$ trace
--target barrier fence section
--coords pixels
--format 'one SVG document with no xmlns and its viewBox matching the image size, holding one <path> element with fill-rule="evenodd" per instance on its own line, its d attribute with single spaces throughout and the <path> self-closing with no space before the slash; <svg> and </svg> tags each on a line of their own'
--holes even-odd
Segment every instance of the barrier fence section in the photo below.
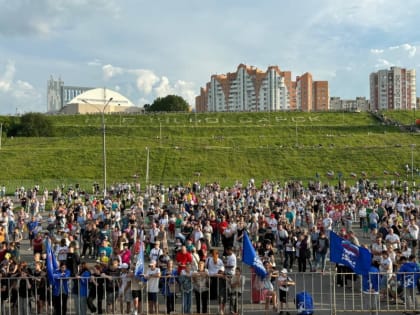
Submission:
<svg viewBox="0 0 420 315">
<path fill-rule="evenodd" d="M 420 314 L 420 297 L 417 285 L 412 283 L 420 276 L 414 273 L 370 275 L 369 280 L 378 282 L 370 286 L 379 290 L 365 290 L 362 277 L 352 273 L 318 272 L 295 273 L 289 272 L 286 276 L 294 282 L 284 294 L 284 287 L 279 288 L 276 274 L 272 279 L 261 280 L 253 272 L 247 272 L 238 277 L 232 276 L 174 277 L 170 276 L 158 278 L 146 282 L 129 276 L 115 277 L 101 275 L 88 278 L 64 278 L 59 280 L 59 284 L 52 288 L 47 282 L 46 277 L 38 277 L 0 278 L 1 292 L 1 303 L 0 314 L 11 315 L 48 314 L 160 314 L 274 314 L 281 312 L 295 314 L 302 310 L 296 303 L 296 295 L 301 292 L 306 292 L 312 297 L 314 314 L 394 314 L 406 312 Z"/>
</svg>

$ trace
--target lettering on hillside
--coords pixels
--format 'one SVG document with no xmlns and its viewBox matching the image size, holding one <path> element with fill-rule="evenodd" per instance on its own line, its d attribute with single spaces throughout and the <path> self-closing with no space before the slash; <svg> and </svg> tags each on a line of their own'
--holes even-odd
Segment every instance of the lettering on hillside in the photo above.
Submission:
<svg viewBox="0 0 420 315">
<path fill-rule="evenodd" d="M 308 123 L 321 122 L 320 116 L 306 116 L 304 117 L 300 116 L 292 117 L 276 116 L 275 115 L 268 117 L 257 118 L 247 117 L 236 117 L 238 118 L 231 117 L 227 118 L 211 117 L 200 118 L 194 117 L 189 117 L 184 119 L 180 117 L 170 117 L 166 116 L 160 117 L 149 117 L 149 121 L 152 123 L 169 124 L 177 124 L 188 123 L 191 125 L 195 125 L 199 124 L 204 125 L 209 124 L 221 124 L 232 125 L 236 124 L 243 125 L 255 125 L 280 124 L 284 123 L 285 124 L 301 124 Z"/>
</svg>

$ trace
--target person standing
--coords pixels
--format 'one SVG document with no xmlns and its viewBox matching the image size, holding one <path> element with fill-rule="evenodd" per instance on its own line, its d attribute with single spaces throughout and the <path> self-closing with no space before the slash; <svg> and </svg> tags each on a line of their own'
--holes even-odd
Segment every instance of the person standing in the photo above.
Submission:
<svg viewBox="0 0 420 315">
<path fill-rule="evenodd" d="M 121 270 L 119 267 L 119 259 L 113 259 L 110 267 L 105 270 L 102 275 L 105 279 L 106 295 L 107 313 L 112 313 L 115 309 L 115 303 L 118 295 L 120 284 L 120 280 Z"/>
<path fill-rule="evenodd" d="M 148 303 L 148 308 L 149 306 L 148 312 L 151 314 L 156 313 L 158 312 L 157 295 L 159 291 L 159 280 L 161 273 L 160 274 L 160 269 L 156 267 L 156 261 L 152 260 L 149 264 L 149 268 L 145 274 L 145 278 L 147 281 Z"/>
<path fill-rule="evenodd" d="M 237 268 L 236 266 L 235 273 L 230 279 L 230 309 L 232 314 L 234 315 L 238 315 L 239 313 L 238 301 L 242 294 L 243 289 L 245 281 L 245 278 L 241 275 L 241 270 L 238 266 Z"/>
<path fill-rule="evenodd" d="M 205 267 L 205 262 L 201 260 L 198 264 L 198 269 L 193 275 L 193 287 L 195 295 L 197 314 L 207 314 L 208 310 L 209 288 L 209 276 L 208 271 Z"/>
<path fill-rule="evenodd" d="M 368 273 L 362 276 L 362 286 L 364 298 L 364 308 L 367 308 L 373 314 L 377 315 L 379 306 L 379 295 L 380 281 L 379 268 L 378 270 L 379 263 L 376 261 L 372 261 L 372 264 L 370 268 Z"/>
<path fill-rule="evenodd" d="M 164 296 L 166 300 L 166 304 L 167 314 L 175 311 L 175 300 L 176 278 L 178 275 L 177 270 L 174 269 L 173 262 L 172 260 L 169 260 L 166 265 L 164 269 L 161 269 L 161 275 L 160 282 L 161 292 Z"/>
<path fill-rule="evenodd" d="M 324 231 L 321 231 L 318 238 L 316 246 L 316 269 L 320 268 L 322 274 L 325 270 L 326 262 L 326 257 L 329 247 L 329 240 L 326 235 Z"/>
<path fill-rule="evenodd" d="M 191 313 L 192 291 L 193 288 L 192 283 L 192 278 L 193 272 L 191 267 L 191 263 L 187 263 L 186 267 L 185 268 L 181 273 L 179 279 L 183 300 L 182 302 L 183 306 L 183 314 L 189 314 Z"/>
<path fill-rule="evenodd" d="M 420 269 L 419 265 L 415 261 L 415 256 L 411 255 L 408 261 L 403 255 L 400 259 L 400 264 L 401 266 L 398 271 L 397 276 L 397 281 L 402 285 L 406 303 L 408 303 L 406 306 L 414 310 L 416 310 L 420 304 L 418 300 L 418 296 L 416 294 L 417 289 L 416 289 L 420 274 Z"/>
<path fill-rule="evenodd" d="M 74 283 L 78 283 L 73 288 L 75 296 L 74 300 L 76 313 L 78 315 L 87 315 L 87 304 L 88 290 L 91 274 L 89 270 L 86 262 L 82 262 L 80 266 L 80 271 Z"/>
<path fill-rule="evenodd" d="M 219 272 L 220 271 L 224 272 L 225 268 L 223 262 L 219 257 L 219 253 L 217 249 L 213 249 L 212 252 L 212 256 L 207 258 L 205 265 L 210 277 L 210 300 L 214 300 L 217 299 L 218 295 L 218 280 L 217 276 Z"/>
<path fill-rule="evenodd" d="M 54 272 L 53 276 L 54 280 L 53 291 L 53 297 L 54 315 L 67 315 L 67 303 L 69 291 L 69 286 L 68 286 L 70 274 L 70 270 L 68 270 L 65 262 L 61 262 L 60 269 Z"/>
</svg>

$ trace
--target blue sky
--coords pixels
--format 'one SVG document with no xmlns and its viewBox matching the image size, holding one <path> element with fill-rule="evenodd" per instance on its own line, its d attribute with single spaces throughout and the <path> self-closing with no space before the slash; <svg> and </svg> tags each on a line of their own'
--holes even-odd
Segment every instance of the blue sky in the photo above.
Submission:
<svg viewBox="0 0 420 315">
<path fill-rule="evenodd" d="M 194 97 L 210 78 L 211 74 L 234 72 L 240 63 L 256 66 L 264 70 L 270 65 L 277 65 L 283 70 L 291 70 L 293 77 L 310 71 L 316 80 L 328 80 L 330 84 L 330 95 L 351 98 L 369 95 L 368 73 L 394 65 L 419 70 L 420 20 L 415 16 L 420 10 L 420 0 L 395 1 L 381 0 L 338 0 L 298 1 L 272 0 L 251 1 L 245 0 L 215 1 L 183 0 L 147 0 L 0 0 L 0 114 L 12 114 L 33 111 L 46 112 L 46 83 L 50 76 L 61 77 L 67 85 L 105 87 L 117 90 L 138 105 L 152 102 L 156 97 L 171 94 L 181 95 L 193 105 Z"/>
</svg>

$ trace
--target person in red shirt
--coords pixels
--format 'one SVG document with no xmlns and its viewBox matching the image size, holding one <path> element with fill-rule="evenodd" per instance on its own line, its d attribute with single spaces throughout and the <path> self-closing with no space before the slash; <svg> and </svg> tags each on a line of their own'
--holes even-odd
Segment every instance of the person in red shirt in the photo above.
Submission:
<svg viewBox="0 0 420 315">
<path fill-rule="evenodd" d="M 226 220 L 225 216 L 222 216 L 221 221 L 219 224 L 219 233 L 220 233 L 223 246 L 225 248 L 227 247 L 227 243 L 226 241 L 227 237 L 224 234 L 224 233 L 227 228 L 229 224 Z"/>
<path fill-rule="evenodd" d="M 33 247 L 33 252 L 35 256 L 36 253 L 40 253 L 38 254 L 42 255 L 43 249 L 43 241 L 42 234 L 40 233 L 38 233 L 32 243 Z"/>
<path fill-rule="evenodd" d="M 213 232 L 212 236 L 211 237 L 211 243 L 212 247 L 217 247 L 219 244 L 219 224 L 217 220 L 213 214 L 210 218 L 210 225 L 212 226 Z"/>
<path fill-rule="evenodd" d="M 178 265 L 178 275 L 181 274 L 181 271 L 184 270 L 187 263 L 192 263 L 192 257 L 191 253 L 187 251 L 186 246 L 183 245 L 180 250 L 176 255 L 176 258 L 175 258 Z"/>
</svg>

